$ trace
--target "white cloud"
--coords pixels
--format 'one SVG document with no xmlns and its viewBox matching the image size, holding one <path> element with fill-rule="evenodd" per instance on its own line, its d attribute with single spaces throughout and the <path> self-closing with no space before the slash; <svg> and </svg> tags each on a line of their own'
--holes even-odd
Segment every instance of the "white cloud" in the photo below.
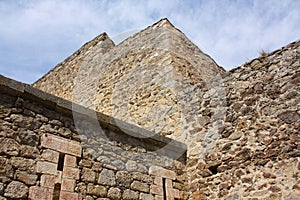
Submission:
<svg viewBox="0 0 300 200">
<path fill-rule="evenodd" d="M 247 60 L 258 56 L 258 52 L 263 49 L 272 51 L 295 40 L 299 39 L 300 27 L 300 1 L 287 0 L 283 1 L 262 0 L 244 1 L 188 1 L 156 0 L 142 1 L 134 0 L 130 1 L 86 0 L 68 0 L 64 1 L 56 0 L 18 0 L 14 1 L 0 1 L 0 54 L 0 73 L 22 81 L 31 83 L 40 75 L 46 72 L 69 55 L 86 42 L 102 32 L 106 32 L 111 36 L 130 31 L 147 27 L 161 18 L 167 17 L 205 52 L 209 54 L 220 64 L 228 69 L 241 64 Z M 25 74 L 15 72 L 26 71 Z"/>
</svg>

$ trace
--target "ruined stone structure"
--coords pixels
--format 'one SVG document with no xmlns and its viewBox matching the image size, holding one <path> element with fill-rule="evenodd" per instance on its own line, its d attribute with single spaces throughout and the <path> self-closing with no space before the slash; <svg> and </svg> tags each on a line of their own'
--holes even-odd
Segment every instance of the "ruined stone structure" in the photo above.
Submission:
<svg viewBox="0 0 300 200">
<path fill-rule="evenodd" d="M 104 33 L 89 42 L 31 86 L 0 76 L 0 103 L 0 199 L 166 199 L 297 199 L 300 195 L 300 130 L 300 42 L 294 42 L 281 49 L 248 62 L 239 67 L 227 72 L 199 49 L 166 19 L 163 19 L 117 45 Z"/>
</svg>

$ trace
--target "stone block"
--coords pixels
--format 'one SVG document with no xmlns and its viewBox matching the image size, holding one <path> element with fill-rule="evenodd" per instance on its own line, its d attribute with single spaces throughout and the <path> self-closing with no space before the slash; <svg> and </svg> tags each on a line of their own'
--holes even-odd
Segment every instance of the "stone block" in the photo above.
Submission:
<svg viewBox="0 0 300 200">
<path fill-rule="evenodd" d="M 172 180 L 168 179 L 166 179 L 165 182 L 165 187 L 168 188 L 173 188 L 173 184 Z"/>
<path fill-rule="evenodd" d="M 133 181 L 131 185 L 131 189 L 147 193 L 149 193 L 149 189 L 150 189 L 149 185 L 145 183 L 137 181 Z"/>
<path fill-rule="evenodd" d="M 111 170 L 103 169 L 99 175 L 98 183 L 102 185 L 107 185 L 112 186 L 116 185 L 116 178 L 114 172 Z"/>
<path fill-rule="evenodd" d="M 28 185 L 35 185 L 36 182 L 38 177 L 36 176 L 38 175 L 30 174 L 26 173 L 28 172 L 21 171 L 17 171 L 16 174 L 17 179 L 21 181 L 22 182 L 23 182 Z"/>
<path fill-rule="evenodd" d="M 126 169 L 130 172 L 136 172 L 147 173 L 147 168 L 143 165 L 136 162 L 137 161 L 128 160 L 126 164 Z"/>
<path fill-rule="evenodd" d="M 61 186 L 61 190 L 63 191 L 74 192 L 74 189 L 76 185 L 76 180 L 72 179 L 62 179 Z"/>
<path fill-rule="evenodd" d="M 102 197 L 105 197 L 107 193 L 107 189 L 103 186 L 98 185 L 94 185 L 90 183 L 89 185 L 88 183 L 87 190 L 87 194 L 94 195 Z"/>
<path fill-rule="evenodd" d="M 54 189 L 54 188 L 56 181 L 56 177 L 53 175 L 43 175 L 41 176 L 40 185 L 41 187 L 45 187 L 47 188 Z"/>
<path fill-rule="evenodd" d="M 126 171 L 118 171 L 116 174 L 116 180 L 118 185 L 121 186 L 126 186 L 124 187 L 129 188 L 131 183 L 133 180 L 133 179 L 130 173 Z"/>
<path fill-rule="evenodd" d="M 91 183 L 95 182 L 96 177 L 96 173 L 92 170 L 88 168 L 83 168 L 81 172 L 81 180 L 85 182 L 93 182 Z"/>
<path fill-rule="evenodd" d="M 38 161 L 37 164 L 37 171 L 38 173 L 49 174 L 56 175 L 57 171 L 57 164 L 52 163 L 44 161 Z"/>
<path fill-rule="evenodd" d="M 72 155 L 79 157 L 81 157 L 82 148 L 80 144 L 80 143 L 70 140 L 57 136 L 48 133 L 41 135 L 41 146 L 47 148 L 54 150 L 56 150 L 60 152 Z"/>
<path fill-rule="evenodd" d="M 142 200 L 154 200 L 154 196 L 152 194 L 140 193 L 139 199 Z"/>
<path fill-rule="evenodd" d="M 139 172 L 132 172 L 131 175 L 132 173 L 132 178 L 135 180 L 141 181 L 149 184 L 149 185 L 153 184 L 153 178 L 149 175 Z"/>
<path fill-rule="evenodd" d="M 69 179 L 73 179 L 78 180 L 79 178 L 79 169 L 77 168 L 70 167 L 64 166 L 62 176 L 63 180 L 65 178 Z"/>
<path fill-rule="evenodd" d="M 138 200 L 139 198 L 139 193 L 135 191 L 127 189 L 123 192 L 122 199 L 127 200 Z"/>
<path fill-rule="evenodd" d="M 12 139 L 8 138 L 6 140 L 6 138 L 2 141 L 0 141 L 0 152 L 2 152 L 10 156 L 17 156 L 19 155 L 20 147 L 19 143 Z"/>
<path fill-rule="evenodd" d="M 180 198 L 179 190 L 170 188 L 167 188 L 166 191 L 166 195 L 167 197 L 176 198 Z"/>
<path fill-rule="evenodd" d="M 168 170 L 158 166 L 151 166 L 149 169 L 149 174 L 152 175 L 161 177 L 170 179 L 175 180 L 176 178 L 176 173 L 174 171 Z"/>
<path fill-rule="evenodd" d="M 162 186 L 152 185 L 150 187 L 150 192 L 151 194 L 162 195 L 164 194 L 163 187 Z"/>
<path fill-rule="evenodd" d="M 5 190 L 4 196 L 7 197 L 14 199 L 26 198 L 28 194 L 28 187 L 23 183 L 16 181 L 11 181 L 7 186 Z"/>
<path fill-rule="evenodd" d="M 53 189 L 41 187 L 34 186 L 29 188 L 29 193 L 28 198 L 32 200 L 52 200 L 53 198 Z"/>
<path fill-rule="evenodd" d="M 72 167 L 76 167 L 76 157 L 74 156 L 69 155 L 65 155 L 64 162 L 64 166 Z"/>
<path fill-rule="evenodd" d="M 79 200 L 79 194 L 73 192 L 61 191 L 60 194 L 60 198 L 58 199 L 63 200 Z"/>
<path fill-rule="evenodd" d="M 108 190 L 107 197 L 109 197 L 111 199 L 117 200 L 121 199 L 121 190 L 118 188 L 112 187 Z"/>
<path fill-rule="evenodd" d="M 162 177 L 155 177 L 154 182 L 155 185 L 159 186 L 163 186 Z"/>
<path fill-rule="evenodd" d="M 155 200 L 165 200 L 163 196 L 159 195 L 155 195 Z"/>
<path fill-rule="evenodd" d="M 59 152 L 49 149 L 45 149 L 44 151 L 43 149 L 42 158 L 43 160 L 48 161 L 54 163 L 58 163 L 59 156 Z"/>
</svg>

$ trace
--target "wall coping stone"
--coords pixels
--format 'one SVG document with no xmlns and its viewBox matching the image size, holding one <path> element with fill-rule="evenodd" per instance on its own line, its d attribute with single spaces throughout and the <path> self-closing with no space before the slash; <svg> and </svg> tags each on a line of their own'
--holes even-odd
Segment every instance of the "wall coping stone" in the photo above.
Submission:
<svg viewBox="0 0 300 200">
<path fill-rule="evenodd" d="M 161 149 L 158 153 L 181 161 L 185 161 L 186 155 L 187 145 L 183 143 L 163 136 L 128 123 L 82 106 L 42 91 L 28 84 L 22 83 L 6 77 L 0 74 L 0 93 L 7 93 L 13 96 L 31 100 L 35 101 L 49 109 L 68 116 L 73 118 L 74 113 L 75 114 L 82 117 L 89 118 L 91 113 L 96 113 L 97 119 L 99 123 L 102 128 L 106 128 L 115 132 L 122 134 L 140 141 L 143 147 L 151 151 L 152 150 Z M 177 155 L 183 155 L 179 158 L 177 158 Z M 107 135 L 111 140 L 113 137 L 111 138 Z"/>
</svg>

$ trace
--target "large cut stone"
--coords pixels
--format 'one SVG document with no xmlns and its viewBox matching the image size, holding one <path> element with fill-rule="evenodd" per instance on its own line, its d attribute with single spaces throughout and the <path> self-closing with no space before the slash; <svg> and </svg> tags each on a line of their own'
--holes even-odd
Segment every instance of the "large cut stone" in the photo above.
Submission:
<svg viewBox="0 0 300 200">
<path fill-rule="evenodd" d="M 28 187 L 23 183 L 16 181 L 12 181 L 7 187 L 5 190 L 5 192 L 4 196 L 7 197 L 15 199 L 24 198 L 28 197 L 27 196 L 28 191 Z"/>
</svg>

